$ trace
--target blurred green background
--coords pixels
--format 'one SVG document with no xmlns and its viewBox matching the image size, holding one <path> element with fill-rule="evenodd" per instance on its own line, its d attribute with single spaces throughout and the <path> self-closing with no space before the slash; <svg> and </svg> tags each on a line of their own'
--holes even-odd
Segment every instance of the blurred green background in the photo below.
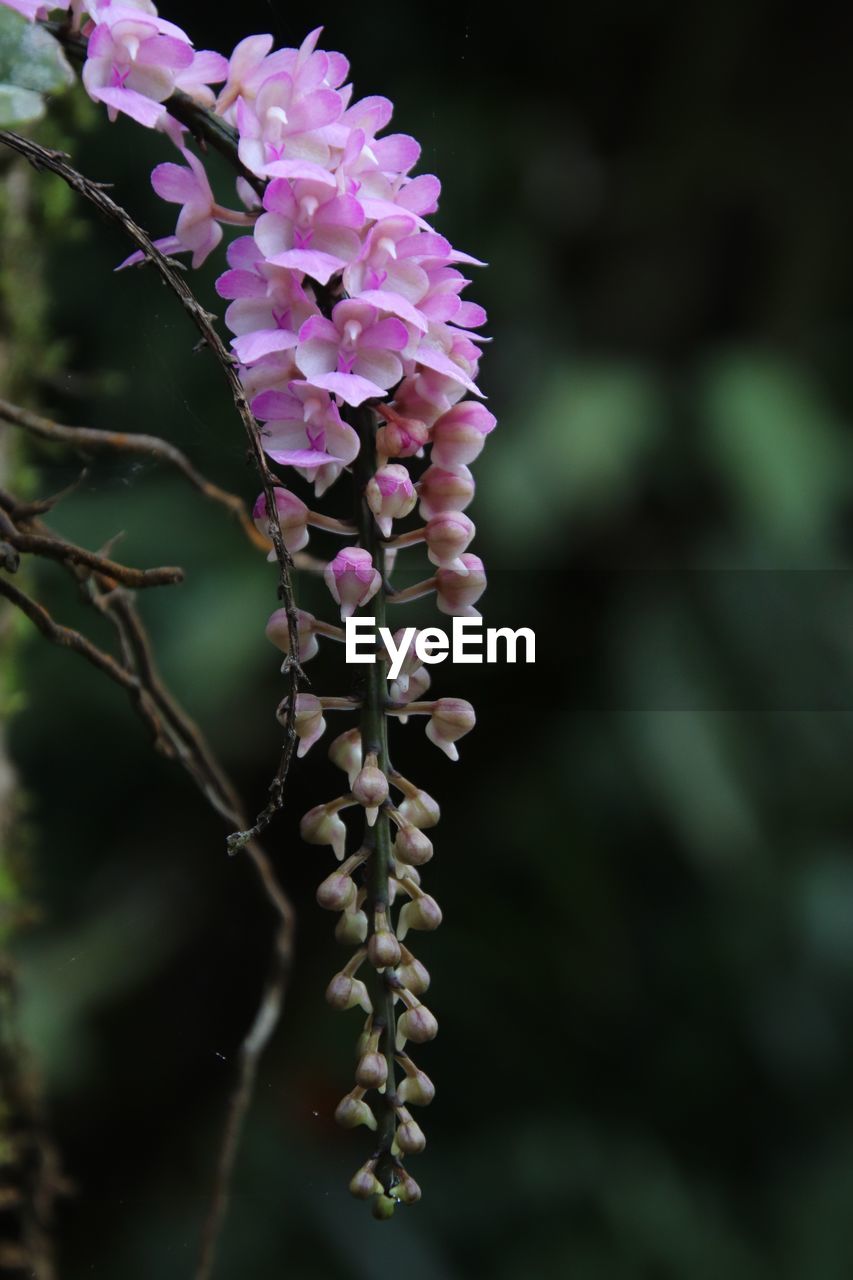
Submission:
<svg viewBox="0 0 853 1280">
<path fill-rule="evenodd" d="M 394 1273 L 409 1280 L 721 1280 L 845 1280 L 853 1271 L 853 636 L 853 246 L 853 55 L 847 19 L 753 0 L 738 6 L 605 3 L 571 7 L 547 21 L 485 6 L 423 11 L 368 3 L 297 11 L 249 0 L 231 10 L 163 4 L 201 45 L 228 51 L 246 32 L 271 30 L 288 45 L 325 20 L 324 45 L 348 53 L 358 94 L 386 93 L 445 186 L 437 228 L 489 264 L 470 292 L 491 314 L 482 383 L 500 423 L 477 466 L 477 548 L 490 571 L 485 620 L 537 629 L 536 667 L 434 669 L 434 690 L 471 698 L 480 718 L 455 767 L 426 743 L 417 722 L 395 734 L 395 761 L 443 804 L 426 883 L 446 912 L 442 930 L 414 941 L 431 974 L 441 1036 L 417 1055 L 439 1090 L 424 1118 L 429 1146 L 412 1164 L 425 1200 L 380 1226 L 345 1191 L 370 1137 L 336 1130 L 330 1112 L 350 1083 L 357 1015 L 332 1015 L 321 994 L 341 955 L 312 893 L 332 857 L 297 840 L 298 816 L 339 786 L 320 746 L 298 765 L 268 844 L 300 912 L 298 950 L 283 1026 L 265 1060 L 238 1167 L 218 1274 L 248 1280 L 369 1280 Z M 235 1055 L 265 974 L 272 921 L 243 861 L 226 859 L 222 829 L 179 770 L 156 758 L 122 694 L 73 657 L 34 640 L 21 657 L 24 704 L 12 723 L 12 745 L 26 791 L 35 901 L 43 917 L 19 943 L 26 1031 L 44 1076 L 52 1131 L 75 1189 L 60 1212 L 61 1276 L 180 1280 L 190 1275 Z M 54 516 L 58 529 L 94 547 L 121 531 L 126 562 L 185 564 L 187 581 L 140 600 L 166 677 L 209 733 L 253 809 L 261 807 L 278 748 L 279 663 L 261 632 L 274 602 L 274 575 L 223 514 L 158 465 L 98 460 Z M 42 376 L 38 398 L 63 421 L 168 435 L 212 478 L 252 499 L 257 487 L 219 377 L 174 301 L 148 272 L 111 274 L 127 250 L 114 230 L 76 207 L 49 242 L 50 330 L 63 344 L 63 373 Z M 78 129 L 66 98 L 55 104 L 81 169 L 105 181 L 154 235 L 174 226 L 146 179 L 169 145 L 126 121 Z M 78 475 L 73 455 L 37 448 L 38 492 L 52 493 Z M 37 590 L 64 621 L 91 624 L 59 574 L 43 571 Z M 315 691 L 346 692 L 338 651 L 309 667 Z M 192 282 L 215 310 L 213 261 Z M 315 582 L 300 597 L 327 611 Z"/>
</svg>

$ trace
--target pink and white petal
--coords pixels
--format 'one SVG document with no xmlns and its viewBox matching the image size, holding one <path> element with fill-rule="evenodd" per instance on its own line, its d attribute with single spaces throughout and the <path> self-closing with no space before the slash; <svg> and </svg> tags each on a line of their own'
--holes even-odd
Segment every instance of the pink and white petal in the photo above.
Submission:
<svg viewBox="0 0 853 1280">
<path fill-rule="evenodd" d="M 165 201 L 185 204 L 199 196 L 199 185 L 195 176 L 187 167 L 170 162 L 166 162 L 156 165 L 151 174 L 151 184 L 156 193 Z"/>
<path fill-rule="evenodd" d="M 292 394 L 274 389 L 268 389 L 255 396 L 251 403 L 252 412 L 261 420 L 282 423 L 295 423 L 304 433 L 302 402 Z"/>
<path fill-rule="evenodd" d="M 313 130 L 305 133 L 291 134 L 287 139 L 287 150 L 288 156 L 293 162 L 316 166 L 322 169 L 328 169 L 331 162 L 331 156 L 329 147 L 319 130 Z M 273 177 L 272 166 L 281 162 L 271 162 L 268 168 Z"/>
<path fill-rule="evenodd" d="M 422 332 L 428 332 L 428 323 L 423 314 L 419 311 L 405 298 L 397 293 L 384 290 L 368 290 L 357 294 L 359 300 L 369 302 L 378 309 L 391 313 Z"/>
<path fill-rule="evenodd" d="M 427 273 L 415 262 L 408 260 L 388 262 L 387 271 L 384 287 L 401 295 L 414 304 L 419 304 L 427 293 L 430 282 Z"/>
<path fill-rule="evenodd" d="M 349 73 L 350 65 L 348 59 L 338 52 L 331 52 L 327 54 L 328 60 L 326 78 L 328 84 L 333 88 L 337 88 L 344 83 Z"/>
<path fill-rule="evenodd" d="M 433 175 L 420 175 L 403 186 L 397 194 L 396 200 L 399 205 L 417 215 L 424 215 L 435 212 L 437 208 L 441 190 L 441 184 L 438 178 Z"/>
<path fill-rule="evenodd" d="M 292 247 L 294 236 L 293 222 L 280 214 L 267 212 L 261 215 L 256 222 L 254 230 L 254 239 L 264 258 L 268 260 Z"/>
<path fill-rule="evenodd" d="M 282 449 L 272 442 L 265 441 L 263 444 L 264 450 L 273 460 L 281 465 L 290 465 L 296 467 L 314 467 L 321 466 L 329 462 L 329 455 L 323 452 L 306 447 L 299 449 Z"/>
<path fill-rule="evenodd" d="M 321 253 L 333 256 L 339 260 L 341 269 L 357 256 L 360 250 L 361 242 L 356 232 L 345 227 L 321 226 L 316 229 L 312 244 Z"/>
<path fill-rule="evenodd" d="M 285 178 L 275 178 L 268 184 L 263 197 L 263 207 L 267 212 L 282 215 L 291 221 L 295 219 L 298 209 L 292 186 Z"/>
<path fill-rule="evenodd" d="M 173 71 L 185 70 L 191 66 L 194 60 L 194 51 L 186 39 L 180 40 L 168 35 L 156 34 L 140 43 L 135 60 L 135 66 L 140 67 L 169 69 Z"/>
<path fill-rule="evenodd" d="M 263 143 L 259 138 L 253 138 L 242 134 L 238 146 L 238 157 L 243 166 L 251 172 L 260 175 L 264 174 L 266 153 Z"/>
<path fill-rule="evenodd" d="M 272 34 L 256 34 L 245 38 L 236 45 L 231 55 L 230 62 L 231 73 L 235 76 L 241 76 L 254 66 L 261 62 L 273 46 L 274 40 Z"/>
<path fill-rule="evenodd" d="M 324 286 L 335 273 L 342 270 L 345 265 L 344 261 L 331 255 L 311 249 L 292 249 L 275 255 L 269 259 L 272 265 L 304 273 Z"/>
<path fill-rule="evenodd" d="M 193 246 L 193 252 L 191 261 L 193 269 L 198 269 L 212 252 L 216 249 L 221 241 L 223 234 L 222 228 L 218 223 L 210 221 L 207 225 L 206 233 L 203 239 Z"/>
<path fill-rule="evenodd" d="M 335 187 L 336 183 L 334 176 L 321 164 L 312 159 L 294 157 L 271 162 L 267 164 L 260 162 L 265 175 L 274 178 L 283 178 L 292 180 L 305 179 L 321 182 L 326 186 Z M 240 156 L 242 160 L 242 151 Z"/>
<path fill-rule="evenodd" d="M 352 195 L 343 194 L 334 199 L 328 201 L 320 207 L 314 220 L 316 226 L 348 228 L 354 230 L 358 230 L 364 225 L 365 219 L 364 211 L 359 201 Z"/>
<path fill-rule="evenodd" d="M 414 357 L 416 362 L 425 367 L 454 380 L 477 396 L 482 396 L 482 392 L 463 370 L 443 352 L 425 341 L 418 349 Z"/>
<path fill-rule="evenodd" d="M 306 341 L 301 340 L 295 354 L 296 364 L 307 380 L 313 380 L 316 376 L 329 373 L 336 369 L 338 361 L 338 343 L 325 342 L 319 339 L 310 339 Z"/>
<path fill-rule="evenodd" d="M 266 288 L 263 281 L 254 272 L 238 269 L 232 269 L 221 274 L 215 281 L 215 288 L 220 297 L 231 300 L 262 297 L 266 297 Z"/>
<path fill-rule="evenodd" d="M 461 251 L 452 248 L 447 261 L 454 263 L 459 263 L 481 267 L 487 267 L 487 263 Z"/>
<path fill-rule="evenodd" d="M 300 342 L 319 341 L 330 345 L 337 349 L 340 339 L 338 328 L 331 321 L 320 315 L 309 317 L 299 330 Z"/>
<path fill-rule="evenodd" d="M 339 420 L 328 422 L 326 429 L 326 448 L 329 455 L 334 457 L 345 465 L 349 465 L 358 455 L 360 447 L 360 440 L 356 431 L 351 426 Z"/>
<path fill-rule="evenodd" d="M 256 272 L 259 263 L 263 262 L 263 257 L 251 234 L 239 237 L 228 246 L 226 257 L 230 267 L 243 270 Z"/>
<path fill-rule="evenodd" d="M 388 124 L 393 114 L 393 104 L 388 98 L 377 95 L 364 98 L 349 108 L 346 114 L 346 121 L 350 128 L 363 130 L 367 136 L 372 137 Z"/>
<path fill-rule="evenodd" d="M 90 96 L 97 101 L 101 101 L 106 105 L 129 116 L 145 127 L 154 128 L 165 111 L 162 105 L 132 90 L 127 89 L 103 87 L 89 89 Z"/>
<path fill-rule="evenodd" d="M 386 391 L 400 381 L 403 375 L 403 366 L 401 360 L 390 351 L 373 348 L 366 350 L 360 350 L 353 369 L 362 377 Z"/>
<path fill-rule="evenodd" d="M 232 348 L 241 364 L 251 364 L 271 353 L 295 348 L 297 340 L 295 333 L 280 329 L 270 329 L 257 331 L 239 336 L 232 340 Z"/>
<path fill-rule="evenodd" d="M 406 327 L 399 318 L 393 316 L 378 321 L 363 331 L 359 339 L 359 356 L 363 354 L 366 348 L 379 348 L 395 351 L 404 350 L 408 343 L 410 336 Z"/>
<path fill-rule="evenodd" d="M 369 399 L 383 397 L 386 390 L 363 376 L 334 372 L 309 376 L 307 380 L 312 385 L 336 395 L 353 407 L 357 407 Z"/>
<path fill-rule="evenodd" d="M 336 121 L 342 113 L 342 103 L 336 91 L 327 89 L 318 89 L 300 100 L 293 101 L 288 112 L 288 132 L 298 133 L 319 129 Z"/>
<path fill-rule="evenodd" d="M 196 53 L 188 73 L 197 83 L 208 84 L 220 83 L 227 79 L 229 67 L 228 61 L 220 54 L 211 50 L 201 50 Z"/>
<path fill-rule="evenodd" d="M 224 317 L 227 326 L 235 335 L 242 335 L 261 329 L 270 329 L 275 327 L 271 305 L 268 296 L 259 297 L 239 298 L 231 302 L 227 308 Z"/>
<path fill-rule="evenodd" d="M 381 169 L 386 172 L 399 173 L 406 173 L 417 164 L 421 153 L 421 147 L 414 138 L 404 134 L 394 134 L 374 142 L 371 148 Z"/>
<path fill-rule="evenodd" d="M 445 323 L 455 317 L 461 305 L 460 301 L 455 294 L 439 291 L 423 299 L 420 305 L 424 315 L 433 323 Z"/>
<path fill-rule="evenodd" d="M 442 262 L 447 261 L 452 249 L 449 240 L 435 232 L 420 232 L 405 239 L 398 244 L 398 253 L 399 257 L 413 258 L 419 261 L 430 259 L 437 259 Z"/>
<path fill-rule="evenodd" d="M 459 310 L 454 319 L 454 323 L 463 328 L 478 328 L 487 322 L 487 314 L 484 308 L 478 304 L 468 301 L 461 301 Z"/>
</svg>

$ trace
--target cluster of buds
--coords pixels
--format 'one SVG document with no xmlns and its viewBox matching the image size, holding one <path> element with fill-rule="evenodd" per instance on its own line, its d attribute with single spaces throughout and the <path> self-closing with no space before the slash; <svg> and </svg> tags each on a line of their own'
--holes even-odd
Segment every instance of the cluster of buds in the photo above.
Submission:
<svg viewBox="0 0 853 1280">
<path fill-rule="evenodd" d="M 406 134 L 386 134 L 393 104 L 379 96 L 354 101 L 345 57 L 318 49 L 319 28 L 297 48 L 274 49 L 271 35 L 249 35 L 228 57 L 196 50 L 185 32 L 160 17 L 150 0 L 0 0 L 33 20 L 67 9 L 69 30 L 88 42 L 82 81 L 93 99 L 165 135 L 178 150 L 181 162 L 158 164 L 151 181 L 161 198 L 181 206 L 174 234 L 156 243 L 169 254 L 187 252 L 196 267 L 221 245 L 225 227 L 245 229 L 226 246 L 228 268 L 216 280 L 242 384 L 258 421 L 266 454 L 290 477 L 275 490 L 275 512 L 260 498 L 253 511 L 258 529 L 268 536 L 277 524 L 285 549 L 300 563 L 314 528 L 346 542 L 323 566 L 324 580 L 342 621 L 364 610 L 384 628 L 388 610 L 431 593 L 441 614 L 471 617 L 486 584 L 482 561 L 469 550 L 476 530 L 466 511 L 475 493 L 471 469 L 495 423 L 476 386 L 485 311 L 461 296 L 469 282 L 463 269 L 484 264 L 457 250 L 426 221 L 436 211 L 441 185 L 433 175 L 412 176 L 421 148 Z M 371 1199 L 380 1219 L 421 1195 L 403 1160 L 423 1149 L 426 1138 L 409 1110 L 432 1101 L 433 1084 L 406 1051 L 436 1036 L 437 1019 L 422 1001 L 430 976 L 404 941 L 441 923 L 441 909 L 421 884 L 421 870 L 434 854 L 427 832 L 439 819 L 439 804 L 391 766 L 387 725 L 424 715 L 428 739 L 452 760 L 475 719 L 471 704 L 454 696 L 428 700 L 430 679 L 410 627 L 393 636 L 399 650 L 410 639 L 392 679 L 384 647 L 356 696 L 325 697 L 303 691 L 277 709 L 282 722 L 294 726 L 300 757 L 324 736 L 328 712 L 356 714 L 359 720 L 332 741 L 328 756 L 347 778 L 345 792 L 304 814 L 300 831 L 307 844 L 331 847 L 339 863 L 316 890 L 319 905 L 337 914 L 336 938 L 355 951 L 326 989 L 334 1009 L 359 1009 L 362 1020 L 353 1085 L 335 1112 L 343 1127 L 365 1126 L 375 1133 L 373 1152 L 351 1181 L 353 1195 Z M 189 97 L 216 119 L 217 136 L 233 138 L 238 209 L 222 204 L 170 103 Z M 294 632 L 283 609 L 267 622 L 267 637 L 284 653 L 284 667 L 313 659 L 321 638 L 343 640 L 342 627 L 299 610 Z M 315 502 L 343 475 L 352 481 L 352 524 L 316 512 L 292 488 L 293 474 L 313 487 Z M 398 591 L 390 580 L 397 554 L 422 544 L 430 576 Z"/>
</svg>

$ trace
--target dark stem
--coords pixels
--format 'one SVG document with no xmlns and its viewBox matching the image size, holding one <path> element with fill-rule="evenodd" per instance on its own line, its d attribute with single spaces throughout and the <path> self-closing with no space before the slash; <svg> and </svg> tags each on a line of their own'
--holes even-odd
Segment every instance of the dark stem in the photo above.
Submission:
<svg viewBox="0 0 853 1280">
<path fill-rule="evenodd" d="M 386 623 L 385 549 L 365 496 L 366 485 L 377 470 L 376 438 L 377 418 L 372 409 L 363 407 L 347 415 L 360 436 L 360 451 L 355 463 L 356 515 L 360 545 L 371 554 L 373 564 L 380 574 L 382 586 L 364 611 L 374 616 L 377 628 Z M 396 1021 L 393 989 L 388 983 L 387 970 L 375 975 L 372 994 L 376 1026 L 382 1025 L 379 1047 L 386 1059 L 388 1076 L 384 1095 L 378 1095 L 382 1109 L 378 1118 L 376 1175 L 388 1192 L 395 1181 L 396 1162 L 390 1153 L 396 1130 L 396 1077 L 395 1048 Z M 390 772 L 385 706 L 387 701 L 386 660 L 378 656 L 376 663 L 367 667 L 367 686 L 363 701 L 361 726 L 363 758 L 372 751 L 377 753 L 379 767 L 387 776 Z M 381 808 L 371 832 L 372 852 L 366 868 L 368 893 L 366 908 L 371 933 L 377 908 L 387 908 L 391 867 L 391 830 L 387 808 Z"/>
</svg>

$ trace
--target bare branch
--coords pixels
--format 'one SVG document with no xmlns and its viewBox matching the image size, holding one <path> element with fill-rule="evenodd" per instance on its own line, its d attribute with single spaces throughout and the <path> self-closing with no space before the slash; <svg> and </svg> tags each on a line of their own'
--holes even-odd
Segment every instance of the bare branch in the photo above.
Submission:
<svg viewBox="0 0 853 1280">
<path fill-rule="evenodd" d="M 234 361 L 212 324 L 212 317 L 201 305 L 173 264 L 155 247 L 146 233 L 123 208 L 114 202 L 101 186 L 82 175 L 68 163 L 64 155 L 46 148 L 11 131 L 0 130 L 0 141 L 23 156 L 38 170 L 54 173 L 101 211 L 109 220 L 117 224 L 125 234 L 152 262 L 165 282 L 176 295 L 219 364 L 250 442 L 255 463 L 261 479 L 269 514 L 276 511 L 274 492 L 276 479 L 267 464 L 261 441 L 260 430 L 248 404 Z M 269 788 L 270 800 L 253 826 L 233 833 L 228 842 L 230 853 L 236 853 L 264 830 L 282 804 L 284 785 L 294 751 L 296 737 L 293 714 L 302 670 L 296 660 L 288 664 L 289 709 L 285 724 L 285 739 L 278 768 Z M 279 595 L 286 609 L 291 654 L 299 653 L 298 628 L 290 572 L 291 562 L 277 521 L 271 518 L 269 529 L 279 567 Z"/>
<path fill-rule="evenodd" d="M 83 565 L 127 586 L 138 588 L 173 584 L 183 580 L 184 574 L 181 568 L 174 566 L 161 567 L 141 570 L 128 567 L 78 546 L 55 535 L 45 536 L 21 532 L 5 512 L 0 510 L 0 531 L 7 542 L 19 552 L 30 553 L 70 564 Z"/>
<path fill-rule="evenodd" d="M 245 532 L 254 545 L 262 549 L 268 549 L 270 543 L 256 529 L 246 505 L 242 498 L 221 488 L 205 478 L 193 465 L 183 452 L 167 441 L 152 435 L 119 432 L 83 427 L 74 427 L 61 424 L 0 398 L 0 418 L 46 440 L 69 445 L 83 452 L 102 451 L 135 454 L 152 457 L 170 463 L 186 477 L 193 486 L 207 498 L 224 506 L 239 520 Z"/>
</svg>

